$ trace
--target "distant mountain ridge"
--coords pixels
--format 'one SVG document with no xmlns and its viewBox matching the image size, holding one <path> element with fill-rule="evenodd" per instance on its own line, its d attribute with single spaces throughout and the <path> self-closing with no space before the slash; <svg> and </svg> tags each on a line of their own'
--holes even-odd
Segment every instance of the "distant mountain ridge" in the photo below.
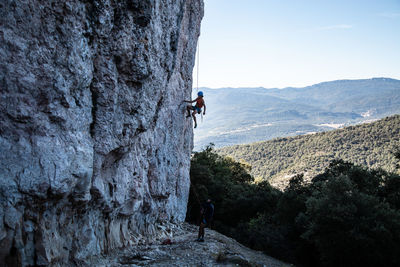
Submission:
<svg viewBox="0 0 400 267">
<path fill-rule="evenodd" d="M 204 93 L 207 106 L 207 113 L 204 119 L 204 123 L 199 125 L 195 133 L 195 150 L 199 150 L 211 142 L 218 147 L 268 140 L 274 138 L 325 131 L 340 127 L 378 119 L 395 114 L 400 113 L 400 80 L 388 78 L 374 78 L 358 80 L 340 80 L 321 83 L 301 88 L 290 87 L 281 89 L 251 88 L 222 88 L 218 89 L 200 88 Z"/>
<path fill-rule="evenodd" d="M 309 178 L 323 171 L 333 159 L 342 159 L 365 167 L 378 168 L 382 168 L 387 171 L 394 172 L 398 171 L 396 168 L 397 161 L 393 154 L 400 146 L 400 115 L 395 115 L 370 123 L 347 127 L 341 129 L 310 135 L 305 135 L 286 138 L 279 138 L 268 141 L 254 143 L 250 144 L 226 147 L 216 150 L 219 154 L 232 157 L 236 160 L 243 160 L 252 166 L 252 175 L 261 180 L 268 180 L 274 185 L 282 188 L 294 174 L 304 173 Z"/>
</svg>

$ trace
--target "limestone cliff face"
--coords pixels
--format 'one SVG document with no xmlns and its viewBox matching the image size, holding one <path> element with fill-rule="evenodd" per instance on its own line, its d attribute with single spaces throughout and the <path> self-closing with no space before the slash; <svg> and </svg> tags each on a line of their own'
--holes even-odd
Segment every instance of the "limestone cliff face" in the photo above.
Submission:
<svg viewBox="0 0 400 267">
<path fill-rule="evenodd" d="M 185 119 L 183 100 L 190 98 L 196 45 L 203 13 L 203 0 L 143 0 L 43 1 L 39 0 L 25 1 L 3 0 L 0 4 L 0 248 L 0 261 L 12 265 L 41 265 L 69 263 L 137 242 L 141 236 L 150 237 L 157 233 L 157 225 L 167 222 L 180 222 L 184 220 L 189 189 L 189 167 L 193 133 L 190 119 Z"/>
</svg>

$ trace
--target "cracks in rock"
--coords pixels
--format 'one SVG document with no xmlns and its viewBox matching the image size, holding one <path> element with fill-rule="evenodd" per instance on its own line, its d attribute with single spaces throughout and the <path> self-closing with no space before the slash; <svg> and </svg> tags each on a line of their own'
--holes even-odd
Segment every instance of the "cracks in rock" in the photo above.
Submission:
<svg viewBox="0 0 400 267">
<path fill-rule="evenodd" d="M 96 204 L 100 204 L 100 200 L 104 199 L 103 198 L 101 193 L 97 188 L 91 187 L 90 190 L 91 200 L 95 202 L 99 202 Z"/>
<path fill-rule="evenodd" d="M 125 123 L 124 122 L 122 131 L 122 135 L 124 138 L 127 134 L 128 128 L 129 130 L 130 124 L 129 123 Z"/>
<path fill-rule="evenodd" d="M 159 116 L 160 110 L 161 110 L 164 98 L 163 94 L 158 101 L 156 107 L 155 115 L 154 115 L 152 120 L 153 126 L 154 127 L 156 126 Z"/>
<path fill-rule="evenodd" d="M 176 17 L 176 27 L 177 31 L 175 32 L 171 32 L 169 38 L 170 36 L 170 50 L 172 53 L 172 64 L 171 69 L 167 69 L 167 81 L 169 81 L 176 67 L 177 61 L 178 52 L 179 40 L 181 32 L 181 25 L 183 21 L 185 9 L 185 4 L 183 3 L 180 8 L 179 12 Z"/>
<path fill-rule="evenodd" d="M 91 109 L 92 121 L 90 124 L 90 135 L 93 140 L 95 137 L 95 131 L 96 117 L 98 101 L 98 94 L 94 87 L 94 84 L 93 79 L 90 85 L 91 97 L 92 108 Z"/>
<path fill-rule="evenodd" d="M 133 19 L 134 23 L 141 27 L 146 27 L 150 23 L 152 16 L 152 11 L 153 7 L 152 5 L 152 1 L 146 0 L 134 0 L 128 2 L 126 8 L 133 13 Z"/>
<path fill-rule="evenodd" d="M 162 194 L 151 194 L 151 197 L 154 199 L 159 201 L 166 200 L 168 199 L 171 193 L 169 192 Z"/>
<path fill-rule="evenodd" d="M 100 17 L 101 9 L 100 3 L 93 1 L 87 0 L 83 2 L 85 2 L 87 11 L 87 16 L 88 26 L 84 32 L 83 35 L 87 40 L 90 47 L 94 50 L 96 50 L 96 46 L 94 45 L 95 39 L 95 34 L 96 30 L 95 30 L 98 23 L 98 18 Z M 95 87 L 95 79 L 97 71 L 95 64 L 95 58 L 92 58 L 93 72 L 93 76 L 91 81 L 89 87 L 91 94 L 91 105 L 92 103 L 91 112 L 92 122 L 90 123 L 89 132 L 92 139 L 96 138 L 95 137 L 95 131 L 96 117 L 98 102 L 98 93 Z M 96 51 L 93 51 L 93 55 L 97 55 Z"/>
<path fill-rule="evenodd" d="M 145 199 L 142 204 L 142 205 L 141 209 L 144 214 L 150 214 L 152 210 L 152 206 L 150 202 L 146 199 Z"/>
<path fill-rule="evenodd" d="M 101 165 L 102 170 L 110 169 L 109 168 L 113 165 L 122 159 L 123 156 L 127 153 L 128 153 L 128 148 L 130 147 L 125 146 L 121 146 L 117 148 L 108 153 L 104 158 L 104 160 L 102 166 Z"/>
<path fill-rule="evenodd" d="M 135 92 L 140 92 L 138 91 L 142 90 L 143 84 L 141 81 L 126 80 L 125 82 L 128 87 L 132 88 Z"/>
<path fill-rule="evenodd" d="M 143 125 L 144 124 L 140 124 L 136 130 L 134 136 L 136 136 L 147 131 L 146 127 L 145 129 Z"/>
<path fill-rule="evenodd" d="M 109 183 L 108 182 L 109 191 L 111 199 L 113 197 L 115 188 L 115 184 Z"/>
<path fill-rule="evenodd" d="M 104 3 L 100 2 L 101 1 L 83 0 L 86 6 L 87 12 L 86 14 L 88 23 L 86 31 L 83 33 L 83 37 L 87 39 L 88 44 L 91 48 L 93 52 L 92 65 L 93 69 L 92 72 L 92 76 L 89 87 L 91 100 L 91 118 L 92 120 L 89 126 L 89 134 L 93 141 L 93 160 L 92 165 L 94 168 L 96 161 L 96 153 L 95 144 L 96 130 L 98 107 L 99 94 L 97 89 L 95 85 L 97 73 L 98 71 L 96 65 L 96 58 L 98 53 L 97 48 L 97 40 L 99 37 L 101 26 L 99 20 L 102 12 L 104 12 Z M 104 201 L 102 194 L 97 188 L 93 187 L 93 182 L 96 175 L 94 169 L 91 177 L 88 177 L 89 181 L 89 192 L 90 196 L 89 201 L 86 205 L 90 204 L 93 207 L 97 207 L 102 205 Z M 81 196 L 77 194 L 78 200 L 71 196 L 72 203 L 77 202 L 77 206 L 82 201 L 78 198 Z"/>
</svg>

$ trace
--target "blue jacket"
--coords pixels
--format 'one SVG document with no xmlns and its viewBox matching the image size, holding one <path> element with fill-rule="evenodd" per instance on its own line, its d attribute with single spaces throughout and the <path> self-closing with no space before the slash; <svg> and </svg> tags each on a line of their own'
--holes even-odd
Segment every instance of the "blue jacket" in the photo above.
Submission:
<svg viewBox="0 0 400 267">
<path fill-rule="evenodd" d="M 202 212 L 204 219 L 206 219 L 208 221 L 212 219 L 213 218 L 214 210 L 214 205 L 211 203 L 205 202 L 204 204 L 203 202 L 202 208 Z"/>
</svg>

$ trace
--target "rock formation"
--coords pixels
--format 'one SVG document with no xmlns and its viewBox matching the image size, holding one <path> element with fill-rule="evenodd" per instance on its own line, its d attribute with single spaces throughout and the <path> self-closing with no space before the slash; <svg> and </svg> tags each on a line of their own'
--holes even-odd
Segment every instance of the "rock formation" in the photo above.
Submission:
<svg viewBox="0 0 400 267">
<path fill-rule="evenodd" d="M 157 234 L 157 225 L 184 221 L 189 190 L 189 168 L 193 134 L 191 120 L 185 118 L 183 100 L 191 97 L 192 72 L 203 9 L 203 0 L 89 0 L 49 1 L 3 0 L 0 4 L 0 229 L 0 262 L 13 266 L 78 264 L 87 257 L 134 244 L 143 237 L 149 238 Z"/>
</svg>

